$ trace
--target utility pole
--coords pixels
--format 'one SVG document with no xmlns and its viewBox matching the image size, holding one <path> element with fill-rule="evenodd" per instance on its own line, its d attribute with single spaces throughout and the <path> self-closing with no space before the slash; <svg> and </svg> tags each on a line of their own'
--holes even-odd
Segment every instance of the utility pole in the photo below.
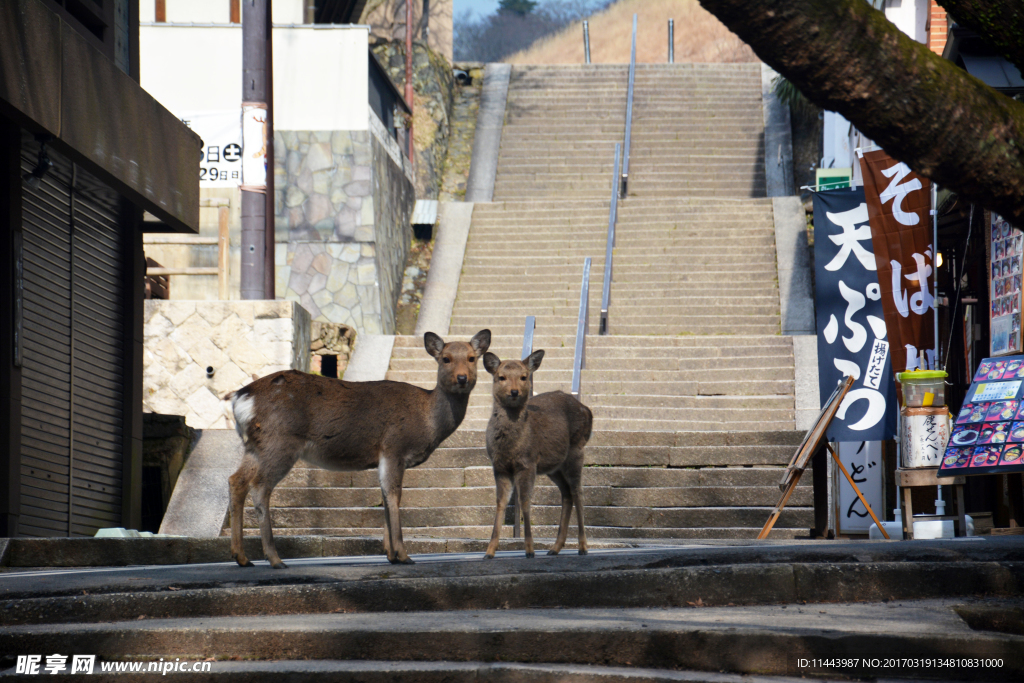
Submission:
<svg viewBox="0 0 1024 683">
<path fill-rule="evenodd" d="M 243 148 L 241 199 L 241 299 L 274 299 L 274 231 L 273 172 L 272 71 L 271 0 L 243 0 L 242 16 L 243 46 L 242 122 Z"/>
</svg>

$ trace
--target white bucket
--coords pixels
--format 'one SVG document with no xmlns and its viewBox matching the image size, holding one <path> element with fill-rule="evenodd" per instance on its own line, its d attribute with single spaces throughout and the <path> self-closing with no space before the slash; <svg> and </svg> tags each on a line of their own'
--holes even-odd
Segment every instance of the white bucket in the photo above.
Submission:
<svg viewBox="0 0 1024 683">
<path fill-rule="evenodd" d="M 944 407 L 910 407 L 901 409 L 902 428 L 901 467 L 906 468 L 939 467 L 949 438 L 948 410 Z"/>
</svg>

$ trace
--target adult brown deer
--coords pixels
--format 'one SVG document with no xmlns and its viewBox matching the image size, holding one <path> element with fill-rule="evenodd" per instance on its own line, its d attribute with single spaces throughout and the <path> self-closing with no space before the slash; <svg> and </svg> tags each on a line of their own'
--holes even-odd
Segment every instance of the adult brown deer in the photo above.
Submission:
<svg viewBox="0 0 1024 683">
<path fill-rule="evenodd" d="M 570 395 L 558 391 L 532 396 L 533 374 L 540 366 L 545 351 L 538 350 L 522 361 L 512 360 L 502 361 L 493 353 L 484 354 L 484 367 L 493 377 L 493 408 L 486 432 L 487 453 L 492 462 L 496 486 L 497 508 L 492 536 L 485 555 L 487 559 L 493 558 L 498 546 L 502 522 L 514 483 L 518 491 L 523 520 L 526 557 L 534 557 L 531 523 L 531 498 L 537 473 L 545 474 L 555 483 L 561 493 L 562 507 L 557 538 L 548 555 L 558 555 L 566 540 L 572 509 L 576 508 L 579 533 L 579 555 L 587 554 L 582 494 L 583 449 L 591 435 L 593 419 L 590 409 Z"/>
<path fill-rule="evenodd" d="M 404 470 L 424 463 L 435 449 L 461 425 L 477 375 L 476 360 L 489 348 L 491 333 L 485 328 L 467 342 L 446 342 L 430 331 L 424 335 L 424 348 L 438 361 L 437 385 L 430 391 L 406 383 L 391 381 L 350 382 L 289 370 L 268 375 L 240 389 L 231 398 L 237 429 L 246 449 L 239 469 L 230 477 L 232 556 L 241 566 L 252 566 L 242 548 L 242 514 L 247 493 L 251 490 L 265 555 L 274 569 L 284 567 L 274 544 L 269 505 L 272 491 L 299 458 L 329 470 L 353 471 L 377 468 L 385 505 L 385 550 L 391 563 L 413 563 L 404 548 L 399 513 Z"/>
</svg>

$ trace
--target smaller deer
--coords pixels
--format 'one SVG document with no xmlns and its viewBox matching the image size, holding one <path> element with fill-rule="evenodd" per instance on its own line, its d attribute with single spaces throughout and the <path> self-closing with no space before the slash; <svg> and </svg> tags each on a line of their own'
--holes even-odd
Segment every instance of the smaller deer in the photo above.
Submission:
<svg viewBox="0 0 1024 683">
<path fill-rule="evenodd" d="M 533 374 L 540 366 L 545 351 L 539 349 L 523 361 L 513 360 L 502 361 L 493 353 L 484 354 L 484 367 L 493 377 L 493 409 L 486 431 L 487 453 L 492 462 L 496 486 L 497 508 L 492 536 L 485 555 L 485 559 L 492 559 L 497 549 L 502 522 L 514 483 L 518 490 L 523 519 L 526 557 L 534 557 L 531 523 L 531 498 L 537 473 L 545 474 L 555 483 L 561 493 L 562 507 L 557 538 L 548 555 L 558 555 L 566 540 L 572 509 L 576 508 L 579 533 L 579 555 L 587 554 L 582 494 L 583 449 L 591 435 L 593 419 L 591 410 L 573 397 L 560 391 L 549 392 L 532 397 Z"/>
<path fill-rule="evenodd" d="M 270 496 L 275 486 L 285 477 L 299 458 L 329 470 L 354 471 L 377 468 L 385 505 L 385 550 L 391 563 L 413 563 L 404 548 L 399 513 L 404 471 L 425 462 L 433 452 L 462 423 L 477 376 L 477 359 L 490 345 L 491 331 L 481 330 L 468 342 L 446 342 L 430 331 L 423 336 L 425 349 L 437 362 L 437 385 L 430 391 L 403 382 L 387 381 L 349 382 L 288 370 L 262 377 L 230 395 L 237 430 L 246 448 L 239 469 L 230 477 L 232 556 L 240 566 L 252 566 L 242 548 L 242 516 L 245 499 L 250 489 L 261 532 L 264 553 L 273 568 L 285 568 L 274 543 L 270 513 Z"/>
</svg>

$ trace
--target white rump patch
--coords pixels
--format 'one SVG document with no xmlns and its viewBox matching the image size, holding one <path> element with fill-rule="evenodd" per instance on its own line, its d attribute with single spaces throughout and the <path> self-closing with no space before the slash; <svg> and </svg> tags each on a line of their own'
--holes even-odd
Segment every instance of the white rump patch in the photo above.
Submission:
<svg viewBox="0 0 1024 683">
<path fill-rule="evenodd" d="M 237 394 L 233 397 L 232 404 L 232 408 L 236 423 L 236 429 L 243 441 L 247 441 L 247 433 L 249 424 L 253 418 L 254 414 L 254 400 L 252 396 L 247 394 L 241 396 Z"/>
</svg>

